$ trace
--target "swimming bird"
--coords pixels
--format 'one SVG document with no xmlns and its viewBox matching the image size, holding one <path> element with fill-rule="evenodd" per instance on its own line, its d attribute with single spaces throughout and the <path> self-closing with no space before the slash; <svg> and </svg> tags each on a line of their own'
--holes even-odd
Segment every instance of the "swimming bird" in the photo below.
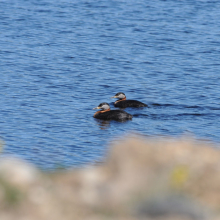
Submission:
<svg viewBox="0 0 220 220">
<path fill-rule="evenodd" d="M 132 115 L 131 115 L 126 112 L 122 110 L 110 110 L 110 107 L 108 103 L 102 102 L 104 103 L 99 104 L 99 106 L 92 109 L 101 109 L 101 111 L 97 111 L 94 115 L 94 118 L 105 120 L 112 120 L 121 121 L 130 120 L 132 119 Z"/>
<path fill-rule="evenodd" d="M 118 93 L 114 96 L 110 98 L 118 98 L 118 100 L 114 102 L 114 106 L 117 107 L 123 108 L 130 107 L 147 107 L 147 105 L 146 104 L 136 100 L 126 100 L 126 97 L 124 93 L 120 92 Z"/>
</svg>

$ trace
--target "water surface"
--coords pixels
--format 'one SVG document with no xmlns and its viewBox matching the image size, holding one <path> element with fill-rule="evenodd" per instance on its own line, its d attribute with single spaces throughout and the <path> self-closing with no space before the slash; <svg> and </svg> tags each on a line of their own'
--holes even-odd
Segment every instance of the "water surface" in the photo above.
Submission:
<svg viewBox="0 0 220 220">
<path fill-rule="evenodd" d="M 2 0 L 0 4 L 0 62 L 1 78 L 0 135 L 5 142 L 5 146 L 2 155 L 13 155 L 24 159 L 46 170 L 53 170 L 60 166 L 65 167 L 82 166 L 102 160 L 110 141 L 131 132 L 135 132 L 145 135 L 179 136 L 183 134 L 191 134 L 200 139 L 208 139 L 219 144 L 220 138 L 220 94 L 219 90 L 220 44 L 220 1 L 199 0 L 191 1 L 156 0 L 152 2 L 139 0 L 135 1 L 103 1 L 99 0 L 79 1 L 61 0 L 57 1 L 47 0 L 35 1 L 15 0 Z M 93 118 L 94 108 L 101 102 L 109 102 L 114 109 L 111 97 L 118 92 L 124 92 L 128 99 L 136 99 L 148 104 L 150 108 L 134 109 L 125 110 L 134 115 L 133 120 L 125 123 L 113 122 L 103 122 Z"/>
</svg>

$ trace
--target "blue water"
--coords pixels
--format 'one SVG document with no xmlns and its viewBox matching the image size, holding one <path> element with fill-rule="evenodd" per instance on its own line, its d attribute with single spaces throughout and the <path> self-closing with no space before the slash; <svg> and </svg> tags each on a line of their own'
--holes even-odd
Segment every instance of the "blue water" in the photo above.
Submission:
<svg viewBox="0 0 220 220">
<path fill-rule="evenodd" d="M 189 134 L 199 139 L 207 139 L 216 143 L 220 142 L 220 11 L 220 1 L 198 0 L 186 0 L 182 1 L 168 0 L 157 0 L 153 1 L 135 0 L 124 1 L 84 0 L 80 1 L 72 0 L 0 0 L 0 71 L 1 77 L 0 90 L 1 94 L 0 111 L 0 136 L 5 143 L 2 156 L 17 156 L 30 162 L 45 170 L 52 170 L 58 167 L 79 167 L 102 160 L 110 141 L 131 132 L 135 132 L 145 135 L 180 136 L 184 134 Z M 115 122 L 103 122 L 93 118 L 94 109 L 100 102 L 109 102 L 113 110 L 113 100 L 109 98 L 118 92 L 124 92 L 128 99 L 134 99 L 147 103 L 150 108 L 136 109 L 125 109 L 134 116 L 133 120 L 125 123 Z"/>
</svg>

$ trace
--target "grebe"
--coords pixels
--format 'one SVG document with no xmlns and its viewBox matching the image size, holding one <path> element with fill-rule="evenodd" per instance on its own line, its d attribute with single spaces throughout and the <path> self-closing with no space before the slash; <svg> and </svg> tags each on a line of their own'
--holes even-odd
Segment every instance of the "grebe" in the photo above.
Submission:
<svg viewBox="0 0 220 220">
<path fill-rule="evenodd" d="M 97 111 L 94 115 L 94 118 L 105 120 L 112 120 L 121 121 L 130 120 L 132 119 L 132 115 L 131 115 L 126 112 L 122 110 L 110 110 L 110 107 L 108 103 L 102 102 L 104 103 L 99 104 L 99 106 L 92 109 L 101 109 L 101 111 Z"/>
<path fill-rule="evenodd" d="M 117 98 L 120 100 L 115 101 L 114 104 L 115 107 L 125 108 L 128 107 L 147 107 L 147 105 L 139 101 L 133 100 L 126 100 L 126 97 L 124 93 L 120 92 L 118 93 L 114 96 L 110 98 Z"/>
</svg>

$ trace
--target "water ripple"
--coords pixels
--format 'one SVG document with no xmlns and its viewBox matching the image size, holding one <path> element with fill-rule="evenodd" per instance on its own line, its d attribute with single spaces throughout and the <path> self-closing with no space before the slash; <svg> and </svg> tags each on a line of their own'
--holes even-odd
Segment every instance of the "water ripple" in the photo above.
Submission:
<svg viewBox="0 0 220 220">
<path fill-rule="evenodd" d="M 220 139 L 219 120 L 220 101 L 219 79 L 219 62 L 220 48 L 218 19 L 220 21 L 220 1 L 165 1 L 157 0 L 153 2 L 140 0 L 136 1 L 69 1 L 30 1 L 18 0 L 12 4 L 8 1 L 0 1 L 0 24 L 1 30 L 0 47 L 1 61 L 0 65 L 1 75 L 0 135 L 5 142 L 3 155 L 15 155 L 36 164 L 43 169 L 53 170 L 59 167 L 81 166 L 99 160 L 104 156 L 110 141 L 131 132 L 137 132 L 147 136 L 157 135 L 162 136 L 178 136 L 187 132 L 193 133 L 197 138 L 206 138 L 219 143 Z M 137 109 L 127 108 L 126 111 L 134 116 L 132 120 L 124 123 L 99 121 L 93 118 L 93 108 L 103 101 L 110 103 L 112 109 L 115 109 L 110 97 L 120 91 L 125 93 L 129 99 L 136 99 L 148 104 L 149 108 Z"/>
</svg>

